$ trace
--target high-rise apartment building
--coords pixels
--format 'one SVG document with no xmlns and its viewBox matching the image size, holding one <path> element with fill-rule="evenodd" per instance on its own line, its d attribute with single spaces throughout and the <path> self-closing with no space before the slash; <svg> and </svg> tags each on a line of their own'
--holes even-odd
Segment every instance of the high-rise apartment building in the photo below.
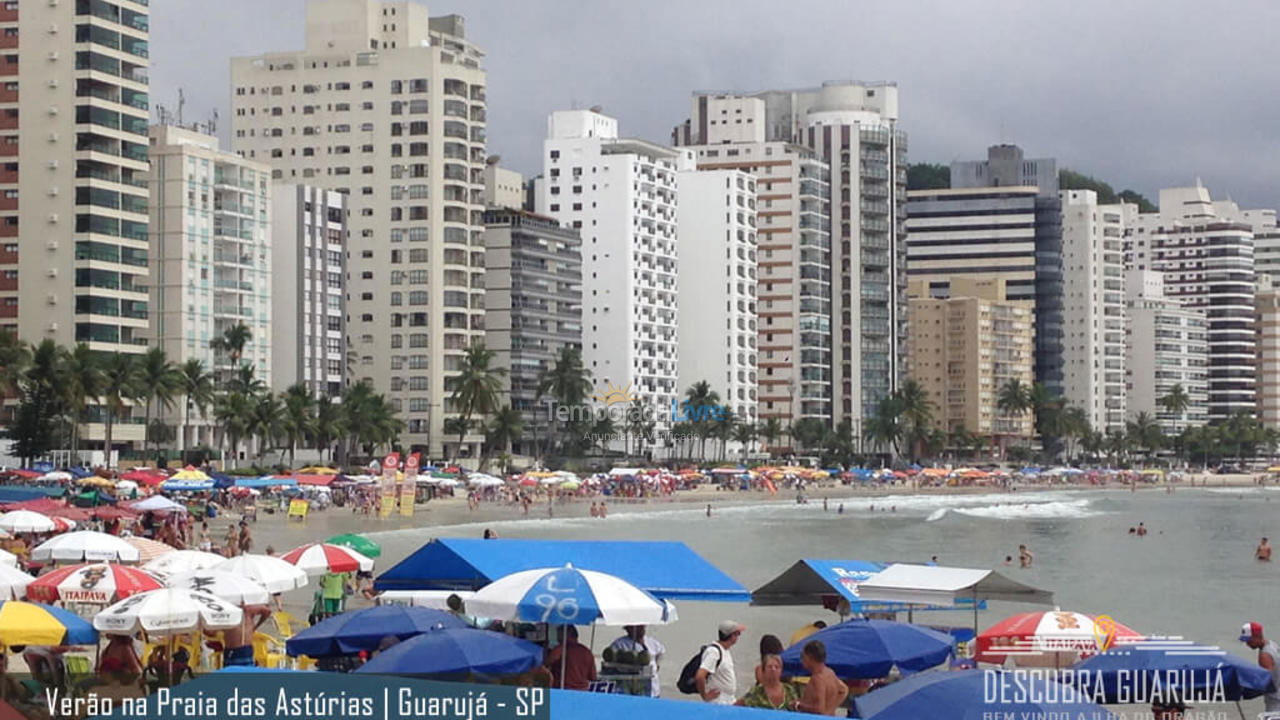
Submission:
<svg viewBox="0 0 1280 720">
<path fill-rule="evenodd" d="M 1064 397 L 1070 405 L 1084 411 L 1092 429 L 1096 431 L 1121 430 L 1125 427 L 1125 304 L 1123 243 L 1125 230 L 1124 208 L 1119 205 L 1098 205 L 1096 192 L 1089 190 L 1062 190 L 1060 196 L 1062 211 L 1063 329 Z"/>
<path fill-rule="evenodd" d="M 583 359 L 601 398 L 638 400 L 649 405 L 654 412 L 659 437 L 669 428 L 670 415 L 664 411 L 682 394 L 677 382 L 679 360 L 677 276 L 678 270 L 677 210 L 679 201 L 677 172 L 691 162 L 687 153 L 642 140 L 619 137 L 617 120 L 594 110 L 552 112 L 543 153 L 544 170 L 537 195 L 537 212 L 559 220 L 561 225 L 579 231 L 582 239 Z"/>
<path fill-rule="evenodd" d="M 832 367 L 832 422 L 849 417 L 860 435 L 860 419 L 873 415 L 880 400 L 897 386 L 906 339 L 905 306 L 905 234 L 902 226 L 906 200 L 906 133 L 898 128 L 898 92 L 895 84 L 835 82 L 814 89 L 776 90 L 753 93 L 696 93 L 690 119 L 676 128 L 672 136 L 677 145 L 713 145 L 776 141 L 804 145 L 829 166 L 829 219 L 832 241 L 831 264 L 831 328 L 837 350 Z M 764 104 L 761 113 L 752 100 Z"/>
<path fill-rule="evenodd" d="M 522 413 L 523 437 L 512 447 L 516 454 L 537 455 L 532 443 L 538 439 L 547 440 L 554 424 L 550 409 L 539 402 L 538 386 L 544 372 L 552 368 L 564 348 L 582 348 L 582 269 L 581 240 L 578 231 L 564 227 L 551 218 L 515 208 L 493 208 L 486 212 L 485 254 L 485 346 L 495 353 L 493 367 L 508 370 L 503 380 L 503 403 Z"/>
<path fill-rule="evenodd" d="M 914 281 L 909 285 L 910 333 L 908 347 L 908 375 L 919 383 L 935 404 L 942 429 L 949 432 L 965 431 L 1000 443 L 1033 436 L 1032 418 L 1027 414 L 1009 414 L 998 407 L 1001 388 L 1013 380 L 1027 386 L 1033 382 L 1034 352 L 1033 302 L 1026 300 L 1011 300 L 1008 296 L 1008 281 L 1001 277 L 972 275 L 953 278 L 948 298 L 933 297 L 927 280 Z"/>
<path fill-rule="evenodd" d="M 1160 190 L 1159 212 L 1136 214 L 1126 247 L 1126 263 L 1130 270 L 1154 270 L 1162 273 L 1166 295 L 1187 307 L 1203 309 L 1207 323 L 1209 420 L 1218 422 L 1240 412 L 1252 414 L 1256 411 L 1256 335 L 1255 330 L 1253 229 L 1233 203 L 1214 204 L 1207 189 L 1198 186 Z"/>
<path fill-rule="evenodd" d="M 755 178 L 749 173 L 735 169 L 713 170 L 688 169 L 678 173 L 679 203 L 678 232 L 678 300 L 680 313 L 678 387 L 684 389 L 705 380 L 739 421 L 754 423 L 757 417 L 757 197 Z"/>
<path fill-rule="evenodd" d="M 806 417 L 830 424 L 833 412 L 832 258 L 831 249 L 829 167 L 808 148 L 783 140 L 765 140 L 765 102 L 758 97 L 719 96 L 695 96 L 694 115 L 707 121 L 694 132 L 689 122 L 675 131 L 676 142 L 694 154 L 700 171 L 740 170 L 754 175 L 757 192 L 757 235 L 758 417 L 777 420 L 785 428 Z"/>
<path fill-rule="evenodd" d="M 1257 345 L 1257 418 L 1269 428 L 1280 429 L 1280 288 L 1270 275 L 1259 273 L 1255 302 Z"/>
<path fill-rule="evenodd" d="M 306 386 L 314 397 L 326 396 L 337 399 L 346 385 L 346 271 L 348 239 L 348 198 L 345 194 L 308 185 L 278 183 L 273 186 L 271 221 L 272 310 L 270 327 L 273 347 L 271 353 L 271 385 L 277 392 L 299 383 Z M 401 399 L 393 396 L 393 404 Z"/>
<path fill-rule="evenodd" d="M 137 353 L 146 351 L 148 250 L 147 134 L 148 130 L 148 3 L 131 0 L 83 0 L 79 2 L 23 2 L 0 3 L 0 203 L 0 329 L 14 330 L 23 341 L 37 343 L 48 338 L 66 347 L 82 341 L 95 351 Z M 88 448 L 105 440 L 103 408 L 90 406 L 81 436 Z M 113 429 L 113 444 L 138 444 L 145 429 L 132 420 L 128 407 Z"/>
<path fill-rule="evenodd" d="M 437 456 L 473 453 L 481 438 L 470 434 L 461 448 L 442 432 L 445 417 L 455 413 L 451 383 L 469 346 L 483 340 L 483 229 L 485 149 L 485 73 L 480 64 L 483 53 L 465 38 L 463 19 L 457 16 L 429 18 L 424 4 L 378 0 L 312 0 L 306 4 L 306 49 L 232 60 L 232 134 L 235 149 L 248 158 L 271 164 L 276 179 L 347 193 L 349 214 L 347 326 L 351 381 L 370 381 L 379 392 L 390 393 L 393 386 L 414 388 L 403 393 L 404 445 Z"/>
<path fill-rule="evenodd" d="M 1036 380 L 1056 395 L 1065 395 L 1064 314 L 1065 308 L 1062 261 L 1062 216 L 1056 159 L 1048 158 L 1026 158 L 1021 148 L 1014 145 L 989 146 L 986 160 L 953 162 L 951 166 L 951 187 L 957 189 L 1034 188 L 1038 191 L 1034 201 L 1034 246 L 1032 272 L 1036 322 Z M 1025 281 L 1010 291 L 1016 297 L 1021 297 Z M 983 233 L 990 229 L 974 225 L 965 232 Z M 993 252 L 1021 253 L 1022 249 L 1002 248 Z"/>
<path fill-rule="evenodd" d="M 1126 372 L 1127 380 L 1126 411 L 1130 420 L 1142 413 L 1155 417 L 1166 435 L 1177 435 L 1187 428 L 1205 424 L 1209 418 L 1209 350 L 1205 309 L 1184 306 L 1182 302 L 1165 295 L 1165 276 L 1156 270 L 1131 270 L 1126 273 L 1126 333 L 1127 339 Z M 1161 402 L 1176 386 L 1180 386 L 1191 402 L 1183 413 L 1169 413 Z"/>
</svg>

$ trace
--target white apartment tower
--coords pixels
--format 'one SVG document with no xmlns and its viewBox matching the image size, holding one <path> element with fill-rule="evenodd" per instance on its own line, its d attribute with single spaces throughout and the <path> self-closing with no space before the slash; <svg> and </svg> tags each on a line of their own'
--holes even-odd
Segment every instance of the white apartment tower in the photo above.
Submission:
<svg viewBox="0 0 1280 720">
<path fill-rule="evenodd" d="M 434 457 L 472 452 L 480 437 L 469 436 L 462 449 L 442 433 L 445 417 L 454 413 L 450 384 L 468 347 L 483 340 L 483 229 L 485 149 L 485 73 L 480 64 L 484 54 L 466 39 L 462 17 L 429 17 L 422 3 L 368 0 L 311 0 L 306 7 L 306 49 L 232 60 L 233 144 L 243 156 L 271 164 L 276 179 L 338 191 L 349 196 L 347 323 L 351 381 L 370 381 L 380 393 L 399 385 L 410 389 L 400 393 L 406 430 L 400 438 L 407 448 L 427 450 Z"/>
<path fill-rule="evenodd" d="M 678 387 L 683 390 L 700 381 L 706 381 L 738 420 L 754 424 L 757 418 L 757 210 L 756 178 L 741 170 L 688 170 L 679 172 L 678 262 L 679 346 Z"/>
<path fill-rule="evenodd" d="M 231 327 L 244 324 L 252 334 L 238 362 L 253 367 L 256 378 L 271 386 L 271 329 L 272 297 L 270 167 L 220 149 L 217 138 L 196 130 L 166 125 L 151 127 L 150 220 L 151 303 L 150 344 L 164 348 L 169 360 L 180 366 L 191 359 L 198 360 L 224 384 L 230 380 L 234 371 L 229 355 L 215 352 L 210 343 Z M 184 425 L 186 414 L 181 402 L 160 417 L 177 428 L 185 447 L 214 444 L 212 416 L 200 418 L 193 411 L 190 428 Z"/>
<path fill-rule="evenodd" d="M 819 88 L 736 94 L 695 93 L 692 118 L 674 131 L 677 145 L 730 144 L 754 137 L 750 130 L 761 123 L 733 105 L 754 98 L 764 101 L 763 139 L 792 142 L 808 147 L 829 166 L 829 222 L 832 241 L 830 281 L 832 306 L 830 324 L 836 350 L 832 365 L 833 400 L 830 419 L 833 423 L 849 416 L 860 435 L 859 421 L 874 414 L 880 400 L 896 387 L 901 376 L 906 334 L 905 234 L 902 227 L 906 201 L 906 133 L 898 128 L 898 89 L 894 83 L 829 82 Z"/>
<path fill-rule="evenodd" d="M 1126 367 L 1127 384 L 1126 409 L 1129 420 L 1142 413 L 1155 417 L 1166 435 L 1177 435 L 1189 427 L 1204 425 L 1209 419 L 1208 347 L 1205 310 L 1186 306 L 1165 294 L 1164 276 L 1159 271 L 1131 270 L 1126 273 L 1126 332 L 1128 347 Z M 1179 384 L 1191 401 L 1184 413 L 1169 413 L 1160 402 Z"/>
<path fill-rule="evenodd" d="M 0 3 L 0 204 L 0 327 L 33 344 L 49 338 L 66 347 L 81 342 L 102 353 L 146 351 L 148 250 L 147 134 L 148 128 L 149 3 L 130 0 L 33 1 Z M 87 448 L 105 440 L 102 407 L 89 406 L 81 434 Z M 132 410 L 126 409 L 113 428 L 113 444 L 139 443 L 143 438 L 143 425 L 129 421 Z"/>
<path fill-rule="evenodd" d="M 271 332 L 273 345 L 271 383 L 274 390 L 281 391 L 299 382 L 307 386 L 315 397 L 327 396 L 337 399 L 345 388 L 346 370 L 346 253 L 348 241 L 348 195 L 312 186 L 280 183 L 272 189 L 272 233 L 271 254 L 273 294 Z"/>
<path fill-rule="evenodd" d="M 1063 343 L 1064 395 L 1071 406 L 1082 408 L 1095 431 L 1122 430 L 1125 426 L 1125 288 L 1123 247 L 1125 230 L 1124 209 L 1119 205 L 1098 205 L 1096 192 L 1089 190 L 1063 190 L 1059 192 L 1062 209 Z"/>
<path fill-rule="evenodd" d="M 1256 349 L 1254 297 L 1255 284 L 1253 230 L 1233 203 L 1214 204 L 1207 189 L 1198 186 L 1160 190 L 1159 212 L 1136 214 L 1126 249 L 1126 263 L 1130 270 L 1154 270 L 1162 273 L 1166 295 L 1187 307 L 1204 309 L 1207 324 L 1209 420 L 1218 422 L 1238 413 L 1254 414 L 1256 407 Z"/>
<path fill-rule="evenodd" d="M 582 242 L 582 342 L 584 367 L 590 371 L 599 396 L 617 390 L 649 404 L 654 411 L 659 437 L 668 429 L 668 410 L 684 390 L 676 385 L 679 362 L 677 275 L 678 245 L 677 222 L 678 187 L 677 174 L 686 154 L 645 140 L 619 138 L 617 120 L 594 110 L 552 112 L 543 154 L 544 172 L 536 202 L 538 212 L 558 220 L 562 226 L 580 231 Z"/>
<path fill-rule="evenodd" d="M 696 131 L 690 121 L 675 130 L 675 142 L 695 154 L 699 171 L 740 170 L 753 175 L 757 192 L 757 355 L 758 415 L 761 420 L 776 420 L 785 428 L 806 417 L 829 424 L 832 416 L 832 300 L 829 167 L 809 148 L 783 140 L 765 140 L 765 101 L 759 98 L 730 95 L 695 95 L 692 114 L 700 120 Z"/>
</svg>

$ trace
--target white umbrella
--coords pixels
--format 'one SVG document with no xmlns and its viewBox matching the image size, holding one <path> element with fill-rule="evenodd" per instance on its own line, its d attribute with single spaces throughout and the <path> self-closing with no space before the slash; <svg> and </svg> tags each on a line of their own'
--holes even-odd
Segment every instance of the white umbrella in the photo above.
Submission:
<svg viewBox="0 0 1280 720">
<path fill-rule="evenodd" d="M 566 564 L 564 568 L 546 568 L 523 571 L 502 577 L 477 591 L 466 603 L 467 611 L 476 615 L 521 622 L 542 622 L 564 625 L 600 624 L 604 625 L 663 624 L 675 621 L 674 607 L 620 578 L 605 573 L 578 569 Z"/>
<path fill-rule="evenodd" d="M 468 477 L 467 484 L 473 487 L 491 487 L 505 485 L 504 481 L 496 477 L 485 474 L 473 474 Z"/>
<path fill-rule="evenodd" d="M 198 570 L 209 568 L 227 560 L 224 556 L 208 552 L 192 550 L 176 550 L 165 554 L 143 565 L 143 569 L 153 574 L 168 576 Z"/>
<path fill-rule="evenodd" d="M 439 487 L 443 487 L 452 488 L 461 485 L 460 481 L 452 478 L 443 478 L 438 480 L 437 484 Z"/>
<path fill-rule="evenodd" d="M 72 480 L 74 476 L 70 473 L 65 471 L 53 471 L 43 475 L 39 479 L 40 481 L 61 482 L 66 482 Z"/>
<path fill-rule="evenodd" d="M 43 514 L 27 510 L 15 510 L 0 516 L 0 529 L 10 533 L 39 533 L 50 532 L 54 529 L 55 525 L 52 519 Z"/>
<path fill-rule="evenodd" d="M 0 599 L 6 600 L 20 600 L 25 596 L 26 588 L 35 578 L 14 567 L 0 566 Z"/>
<path fill-rule="evenodd" d="M 269 593 L 279 593 L 303 587 L 308 583 L 307 573 L 295 566 L 278 558 L 264 555 L 245 554 L 228 559 L 211 567 L 238 574 L 261 583 Z"/>
<path fill-rule="evenodd" d="M 238 605 L 266 605 L 271 597 L 262 584 L 238 574 L 216 569 L 203 569 L 169 576 L 166 583 L 168 587 L 198 591 L 208 593 Z"/>
<path fill-rule="evenodd" d="M 125 490 L 129 491 L 138 489 L 138 484 L 131 480 L 119 480 L 115 486 L 116 490 Z"/>
<path fill-rule="evenodd" d="M 154 495 L 143 500 L 130 504 L 129 509 L 140 512 L 187 512 L 186 507 L 173 501 L 166 497 L 161 495 Z"/>
<path fill-rule="evenodd" d="M 18 565 L 18 560 L 17 556 L 10 552 L 4 550 L 0 550 L 0 566 L 17 567 Z"/>
<path fill-rule="evenodd" d="M 243 611 L 227 601 L 207 593 L 182 589 L 166 588 L 132 596 L 109 607 L 94 616 L 93 625 L 99 631 L 114 634 L 131 635 L 140 630 L 152 635 L 166 636 L 205 630 L 227 629 L 240 625 L 243 619 Z"/>
<path fill-rule="evenodd" d="M 38 562 L 59 561 L 68 562 L 115 561 L 127 563 L 138 562 L 140 554 L 138 549 L 120 537 L 94 531 L 77 531 L 56 536 L 37 546 L 31 552 L 32 559 Z"/>
</svg>

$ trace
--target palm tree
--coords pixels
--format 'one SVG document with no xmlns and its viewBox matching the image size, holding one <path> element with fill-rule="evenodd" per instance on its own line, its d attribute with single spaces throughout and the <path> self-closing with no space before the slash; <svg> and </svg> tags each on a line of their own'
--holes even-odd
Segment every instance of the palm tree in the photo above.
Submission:
<svg viewBox="0 0 1280 720">
<path fill-rule="evenodd" d="M 877 407 L 875 414 L 864 422 L 864 439 L 883 449 L 888 449 L 895 457 L 899 451 L 899 445 L 904 436 L 903 415 L 900 396 L 890 395 L 882 400 Z"/>
<path fill-rule="evenodd" d="M 247 395 L 257 395 L 266 391 L 265 383 L 256 377 L 256 370 L 254 365 L 240 365 L 234 371 L 228 385 L 228 391 L 237 392 Z"/>
<path fill-rule="evenodd" d="M 349 430 L 344 453 L 350 455 L 357 446 L 372 454 L 380 446 L 394 444 L 404 425 L 384 396 L 376 393 L 367 381 L 362 381 L 346 388 L 342 401 L 342 426 Z"/>
<path fill-rule="evenodd" d="M 130 401 L 137 401 L 142 397 L 143 393 L 140 387 L 138 367 L 134 356 L 118 352 L 108 355 L 102 365 L 103 392 L 101 396 L 105 406 L 105 437 L 104 446 L 107 462 L 110 463 L 110 456 L 113 444 L 113 432 L 114 422 Z"/>
<path fill-rule="evenodd" d="M 930 399 L 927 391 L 915 379 L 908 379 L 895 394 L 902 418 L 905 422 L 904 433 L 909 442 L 913 461 L 917 459 L 919 446 L 924 440 L 933 418 L 933 412 L 936 406 Z"/>
<path fill-rule="evenodd" d="M 561 349 L 554 363 L 540 374 L 536 394 L 537 402 L 548 396 L 560 407 L 576 407 L 582 405 L 591 392 L 591 373 L 583 365 L 580 348 L 566 346 Z M 549 435 L 555 424 L 555 418 L 549 415 L 548 422 Z M 563 423 L 567 426 L 569 418 Z"/>
<path fill-rule="evenodd" d="M 269 393 L 265 393 L 250 399 L 249 413 L 247 428 L 250 435 L 258 438 L 258 449 L 257 456 L 259 465 L 267 452 L 275 447 L 283 433 L 285 422 L 285 411 L 284 404 L 279 397 Z"/>
<path fill-rule="evenodd" d="M 495 356 L 494 352 L 485 348 L 482 342 L 467 348 L 458 375 L 452 378 L 452 399 L 461 414 L 463 425 L 458 435 L 459 451 L 465 439 L 466 430 L 473 415 L 488 416 L 497 410 L 502 387 L 502 379 L 507 373 L 506 368 L 492 368 L 491 364 Z"/>
<path fill-rule="evenodd" d="M 71 414 L 71 447 L 74 458 L 79 461 L 80 426 L 85 420 L 84 415 L 90 399 L 97 398 L 103 390 L 103 375 L 99 365 L 99 356 L 84 343 L 79 343 L 73 350 L 64 356 L 62 389 Z"/>
<path fill-rule="evenodd" d="M 801 419 L 794 424 L 790 430 L 790 434 L 796 442 L 799 449 L 811 449 L 823 446 L 830 430 L 821 419 L 809 417 Z"/>
<path fill-rule="evenodd" d="M 1006 414 L 1016 416 L 1024 414 L 1032 409 L 1031 394 L 1031 389 L 1019 380 L 1014 379 L 1007 382 L 1000 388 L 997 399 L 997 408 Z"/>
<path fill-rule="evenodd" d="M 644 431 L 650 414 L 647 400 L 640 397 L 635 397 L 630 404 L 623 424 L 624 440 L 624 454 L 630 453 L 630 440 L 633 435 L 636 437 L 637 455 L 642 444 Z"/>
<path fill-rule="evenodd" d="M 588 446 L 597 446 L 602 450 L 607 450 L 610 440 L 617 435 L 617 429 L 612 417 L 607 413 L 603 413 L 597 418 L 590 429 L 592 441 Z"/>
<path fill-rule="evenodd" d="M 1068 459 L 1072 456 L 1070 441 L 1074 439 L 1082 439 L 1090 433 L 1091 429 L 1088 417 L 1083 408 L 1075 406 L 1067 406 L 1062 411 L 1060 421 L 1060 427 L 1062 434 L 1068 441 L 1067 454 Z"/>
<path fill-rule="evenodd" d="M 222 335 L 213 339 L 210 343 L 210 347 L 216 352 L 226 353 L 234 369 L 238 366 L 245 347 L 252 340 L 252 330 L 241 322 L 225 329 Z"/>
<path fill-rule="evenodd" d="M 219 398 L 214 407 L 214 416 L 220 426 L 231 451 L 231 465 L 235 465 L 238 459 L 238 449 L 240 440 L 252 433 L 254 406 L 249 397 L 243 393 L 233 391 L 225 394 Z"/>
<path fill-rule="evenodd" d="M 31 349 L 24 343 L 19 340 L 15 334 L 7 331 L 0 331 L 0 395 L 4 395 L 18 390 L 20 380 L 24 377 L 27 367 L 31 360 Z"/>
<path fill-rule="evenodd" d="M 290 467 L 294 466 L 297 446 L 314 433 L 315 423 L 315 399 L 310 390 L 304 383 L 297 383 L 287 388 L 283 395 L 283 413 L 281 419 L 281 431 L 288 445 Z"/>
<path fill-rule="evenodd" d="M 783 434 L 783 427 L 779 418 L 775 417 L 768 417 L 761 426 L 758 433 L 765 441 L 765 449 L 769 451 L 775 446 L 776 440 Z"/>
<path fill-rule="evenodd" d="M 182 375 L 180 370 L 168 360 L 165 351 L 159 347 L 152 347 L 138 359 L 139 381 L 145 401 L 145 421 L 148 428 L 151 423 L 153 403 L 157 403 L 165 409 L 172 408 L 174 395 L 180 391 L 182 386 Z M 156 443 L 157 451 L 160 443 Z"/>
<path fill-rule="evenodd" d="M 493 415 L 488 427 L 487 442 L 495 446 L 502 447 L 507 456 L 511 454 L 514 441 L 520 439 L 523 428 L 523 417 L 521 413 L 509 406 L 504 406 Z"/>
<path fill-rule="evenodd" d="M 342 406 L 326 395 L 321 397 L 316 403 L 312 436 L 315 442 L 315 447 L 319 452 L 322 461 L 326 449 L 332 450 L 334 441 L 344 430 Z"/>
<path fill-rule="evenodd" d="M 208 371 L 201 360 L 192 357 L 182 365 L 179 372 L 179 389 L 184 398 L 184 413 L 182 445 L 182 458 L 185 463 L 188 449 L 191 413 L 193 409 L 198 411 L 202 418 L 213 402 L 215 395 L 214 375 Z"/>
<path fill-rule="evenodd" d="M 1153 455 L 1162 447 L 1164 439 L 1163 432 L 1155 418 L 1145 411 L 1140 413 L 1126 425 L 1126 433 L 1131 445 L 1144 450 L 1149 456 Z"/>
<path fill-rule="evenodd" d="M 1179 418 L 1184 414 L 1191 404 L 1191 399 L 1185 390 L 1181 383 L 1173 385 L 1169 392 L 1159 399 L 1159 403 L 1166 412 Z"/>
<path fill-rule="evenodd" d="M 707 381 L 698 381 L 687 390 L 682 405 L 684 411 L 700 440 L 700 455 L 705 461 L 705 446 L 707 437 L 711 434 L 712 426 L 712 420 L 711 416 L 720 403 L 718 393 L 713 390 Z"/>
<path fill-rule="evenodd" d="M 743 456 L 743 461 L 745 462 L 750 451 L 750 445 L 756 438 L 757 434 L 757 430 L 755 425 L 749 422 L 744 421 L 738 423 L 733 430 L 733 440 L 741 445 Z"/>
</svg>

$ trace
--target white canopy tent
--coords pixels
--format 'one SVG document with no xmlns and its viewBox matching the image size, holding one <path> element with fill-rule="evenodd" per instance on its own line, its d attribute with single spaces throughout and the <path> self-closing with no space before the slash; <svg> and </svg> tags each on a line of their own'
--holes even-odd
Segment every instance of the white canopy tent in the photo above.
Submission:
<svg viewBox="0 0 1280 720">
<path fill-rule="evenodd" d="M 953 607 L 962 599 L 973 599 L 975 632 L 977 628 L 977 613 L 981 601 L 992 600 L 1053 605 L 1053 593 L 1015 581 L 991 570 L 905 564 L 894 564 L 859 584 L 859 597 L 865 601 L 881 601 L 907 603 L 911 605 Z"/>
</svg>

